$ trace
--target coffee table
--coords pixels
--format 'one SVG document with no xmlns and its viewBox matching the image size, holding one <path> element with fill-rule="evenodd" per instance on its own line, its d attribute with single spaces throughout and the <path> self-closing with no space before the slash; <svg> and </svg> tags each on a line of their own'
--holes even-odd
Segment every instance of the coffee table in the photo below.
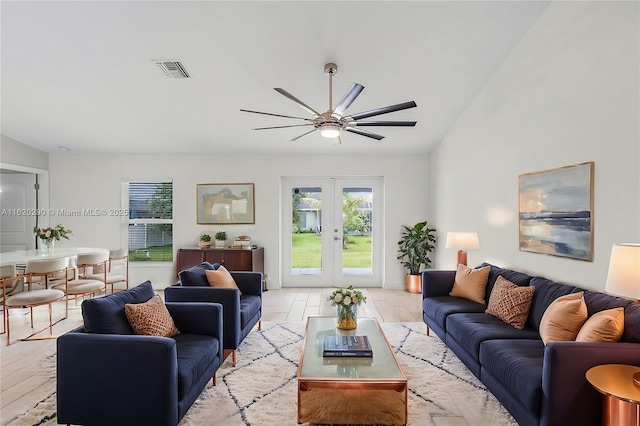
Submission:
<svg viewBox="0 0 640 426">
<path fill-rule="evenodd" d="M 336 317 L 308 317 L 297 375 L 298 385 L 298 423 L 343 424 L 368 424 L 405 425 L 407 421 L 407 379 L 376 318 L 358 318 L 358 327 L 354 330 L 347 331 L 336 329 Z M 322 353 L 324 338 L 328 335 L 368 335 L 373 351 L 373 358 L 323 358 Z"/>
</svg>

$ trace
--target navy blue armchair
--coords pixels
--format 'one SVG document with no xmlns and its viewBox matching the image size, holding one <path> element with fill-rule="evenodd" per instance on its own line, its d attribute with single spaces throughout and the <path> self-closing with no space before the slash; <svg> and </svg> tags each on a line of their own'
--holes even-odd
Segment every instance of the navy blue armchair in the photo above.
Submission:
<svg viewBox="0 0 640 426">
<path fill-rule="evenodd" d="M 222 337 L 222 305 L 213 303 L 184 304 L 180 303 L 165 303 L 180 334 L 170 338 L 134 334 L 129 326 L 124 311 L 124 303 L 142 303 L 155 293 L 148 282 L 132 289 L 99 298 L 84 301 L 82 306 L 85 325 L 61 336 L 57 341 L 57 423 L 96 425 L 177 425 L 211 378 L 215 386 L 215 374 L 223 360 Z"/>
<path fill-rule="evenodd" d="M 262 273 L 257 272 L 229 271 L 239 289 L 210 287 L 204 270 L 215 269 L 220 265 L 204 262 L 179 273 L 180 282 L 164 289 L 165 300 L 173 302 L 211 302 L 220 303 L 223 307 L 223 345 L 225 358 L 231 354 L 233 365 L 236 365 L 237 357 L 236 350 L 241 343 L 257 323 L 259 331 L 261 327 L 262 303 Z"/>
</svg>

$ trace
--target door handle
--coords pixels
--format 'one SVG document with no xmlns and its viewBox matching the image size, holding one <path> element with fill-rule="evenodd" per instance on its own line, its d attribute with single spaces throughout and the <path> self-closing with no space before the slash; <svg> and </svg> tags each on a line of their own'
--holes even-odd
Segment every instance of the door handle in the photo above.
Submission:
<svg viewBox="0 0 640 426">
<path fill-rule="evenodd" d="M 337 236 L 334 236 L 334 240 L 337 240 L 335 241 L 340 240 L 341 240 L 341 238 Z"/>
</svg>

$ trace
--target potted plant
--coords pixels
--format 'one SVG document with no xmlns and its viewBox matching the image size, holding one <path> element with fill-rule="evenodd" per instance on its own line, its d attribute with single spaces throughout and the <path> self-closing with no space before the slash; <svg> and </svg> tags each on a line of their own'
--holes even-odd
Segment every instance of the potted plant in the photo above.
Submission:
<svg viewBox="0 0 640 426">
<path fill-rule="evenodd" d="M 227 233 L 224 231 L 218 231 L 215 235 L 215 246 L 220 248 L 224 248 L 227 238 Z"/>
<path fill-rule="evenodd" d="M 421 267 L 430 268 L 431 260 L 428 255 L 435 248 L 436 238 L 433 233 L 437 230 L 427 227 L 427 221 L 416 223 L 413 227 L 403 226 L 401 238 L 398 242 L 398 255 L 397 257 L 408 271 L 406 278 L 406 290 L 413 293 L 422 293 L 422 287 Z"/>
<path fill-rule="evenodd" d="M 200 234 L 200 247 L 210 247 L 211 243 L 211 236 L 208 234 L 203 232 L 203 233 Z"/>
</svg>

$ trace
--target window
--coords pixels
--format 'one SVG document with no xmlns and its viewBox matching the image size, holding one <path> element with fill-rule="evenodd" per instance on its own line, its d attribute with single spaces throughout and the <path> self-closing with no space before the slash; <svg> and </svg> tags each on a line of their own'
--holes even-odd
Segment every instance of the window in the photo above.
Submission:
<svg viewBox="0 0 640 426">
<path fill-rule="evenodd" d="M 128 205 L 129 216 L 127 227 L 129 258 L 131 262 L 156 261 L 173 262 L 172 229 L 173 225 L 172 214 L 173 197 L 172 192 L 172 181 L 162 182 L 129 182 L 125 184 L 126 198 Z"/>
</svg>

